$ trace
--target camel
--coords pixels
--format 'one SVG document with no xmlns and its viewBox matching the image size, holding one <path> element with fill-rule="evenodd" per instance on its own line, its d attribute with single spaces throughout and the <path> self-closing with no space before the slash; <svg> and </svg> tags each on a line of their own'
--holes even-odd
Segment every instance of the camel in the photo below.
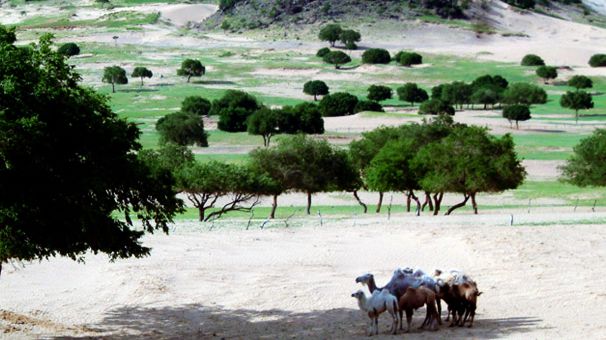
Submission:
<svg viewBox="0 0 606 340">
<path fill-rule="evenodd" d="M 426 316 L 424 322 L 419 328 L 421 329 L 428 325 L 430 326 L 432 330 L 437 330 L 437 324 L 442 324 L 436 308 L 436 297 L 434 292 L 430 289 L 421 285 L 419 288 L 414 288 L 410 287 L 406 290 L 405 294 L 400 297 L 399 302 L 399 306 L 400 310 L 405 311 L 408 325 L 406 332 L 410 332 L 412 321 L 412 316 L 414 311 L 426 304 Z"/>
<path fill-rule="evenodd" d="M 391 315 L 393 322 L 389 332 L 395 335 L 398 327 L 398 320 L 397 316 L 398 308 L 398 302 L 395 296 L 394 296 L 386 289 L 381 290 L 375 290 L 369 298 L 361 289 L 351 295 L 358 300 L 358 305 L 361 310 L 367 313 L 370 319 L 370 324 L 368 330 L 368 336 L 378 335 L 378 319 L 379 315 L 386 311 Z"/>
</svg>

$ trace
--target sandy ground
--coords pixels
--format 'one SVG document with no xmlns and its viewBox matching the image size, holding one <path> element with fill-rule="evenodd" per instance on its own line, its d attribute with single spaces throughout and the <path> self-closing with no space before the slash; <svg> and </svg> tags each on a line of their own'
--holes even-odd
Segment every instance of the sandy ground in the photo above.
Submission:
<svg viewBox="0 0 606 340">
<path fill-rule="evenodd" d="M 91 336 L 173 338 L 285 338 L 289 337 L 324 338 L 364 337 L 366 317 L 359 312 L 350 294 L 360 288 L 353 282 L 356 276 L 369 271 L 374 273 L 380 285 L 384 284 L 395 267 L 458 268 L 472 274 L 482 290 L 475 329 L 451 329 L 443 327 L 436 333 L 415 331 L 410 338 L 434 338 L 438 337 L 488 339 L 495 338 L 605 338 L 606 295 L 595 267 L 606 260 L 606 230 L 600 225 L 557 225 L 552 214 L 524 216 L 528 222 L 552 221 L 550 226 L 508 226 L 509 215 L 466 215 L 432 218 L 397 217 L 389 221 L 373 218 L 333 221 L 320 227 L 315 220 L 301 221 L 302 227 L 243 231 L 246 222 L 231 221 L 232 226 L 209 231 L 191 223 L 179 223 L 170 236 L 158 235 L 147 237 L 144 243 L 154 248 L 151 257 L 110 262 L 103 256 L 88 256 L 86 266 L 62 259 L 29 264 L 19 269 L 9 268 L 3 272 L 0 284 L 0 337 L 19 339 L 25 337 L 68 336 L 79 337 Z M 557 216 L 561 223 L 587 218 L 589 214 L 561 215 Z M 380 326 L 383 334 L 389 329 L 386 316 Z M 418 325 L 422 319 L 422 312 L 416 314 L 414 324 Z"/>
</svg>

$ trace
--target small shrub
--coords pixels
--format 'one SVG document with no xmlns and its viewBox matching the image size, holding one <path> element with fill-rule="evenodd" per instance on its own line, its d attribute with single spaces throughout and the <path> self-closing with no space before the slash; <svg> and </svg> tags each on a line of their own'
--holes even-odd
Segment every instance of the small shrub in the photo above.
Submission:
<svg viewBox="0 0 606 340">
<path fill-rule="evenodd" d="M 71 43 L 66 43 L 60 46 L 57 51 L 58 53 L 67 57 L 69 57 L 80 54 L 80 49 L 78 45 L 70 42 Z"/>
<path fill-rule="evenodd" d="M 409 67 L 413 65 L 417 65 L 423 63 L 421 55 L 417 53 L 413 52 L 399 52 L 397 56 L 399 55 L 399 58 L 397 60 L 401 65 Z"/>
<path fill-rule="evenodd" d="M 329 48 L 325 47 L 320 49 L 319 49 L 316 54 L 316 56 L 322 58 L 326 55 L 330 53 L 332 51 Z"/>
<path fill-rule="evenodd" d="M 358 98 L 348 93 L 344 93 L 336 93 L 325 96 L 319 103 L 319 108 L 322 116 L 329 117 L 350 115 L 355 113 L 355 108 L 358 103 Z"/>
</svg>

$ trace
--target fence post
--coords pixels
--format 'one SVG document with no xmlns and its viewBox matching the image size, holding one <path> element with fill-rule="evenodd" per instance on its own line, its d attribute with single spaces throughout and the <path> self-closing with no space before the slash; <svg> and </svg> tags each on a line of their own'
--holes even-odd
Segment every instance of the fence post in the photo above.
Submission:
<svg viewBox="0 0 606 340">
<path fill-rule="evenodd" d="M 320 221 L 320 225 L 323 226 L 323 221 L 322 216 L 320 210 L 318 210 L 318 214 Z"/>
</svg>

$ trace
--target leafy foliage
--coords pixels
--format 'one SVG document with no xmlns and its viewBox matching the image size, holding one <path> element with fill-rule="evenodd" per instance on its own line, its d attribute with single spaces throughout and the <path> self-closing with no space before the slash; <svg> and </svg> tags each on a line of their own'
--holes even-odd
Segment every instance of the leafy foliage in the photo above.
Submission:
<svg viewBox="0 0 606 340">
<path fill-rule="evenodd" d="M 369 100 L 360 100 L 356 105 L 355 110 L 354 108 L 354 113 L 357 113 L 365 111 L 380 112 L 384 112 L 384 110 L 381 104 L 375 101 Z"/>
<path fill-rule="evenodd" d="M 152 78 L 153 76 L 153 72 L 145 67 L 136 67 L 131 75 L 131 77 L 137 77 L 141 79 L 141 87 L 143 84 L 143 78 Z"/>
<path fill-rule="evenodd" d="M 331 50 L 329 48 L 325 47 L 323 48 L 321 48 L 317 51 L 316 56 L 322 58 L 327 54 L 331 52 Z"/>
<path fill-rule="evenodd" d="M 402 65 L 405 66 L 409 67 L 413 65 L 417 65 L 423 63 L 421 55 L 415 52 L 406 52 L 402 51 L 398 53 L 397 53 L 394 59 Z"/>
<path fill-rule="evenodd" d="M 590 136 L 580 141 L 578 145 L 574 147 L 574 151 L 572 156 L 562 168 L 562 179 L 565 181 L 581 187 L 592 186 L 606 186 L 606 129 L 596 129 Z"/>
<path fill-rule="evenodd" d="M 542 78 L 546 81 L 550 79 L 556 79 L 558 75 L 557 70 L 555 67 L 549 66 L 541 66 L 537 68 L 536 72 L 537 76 L 541 77 Z"/>
<path fill-rule="evenodd" d="M 592 88 L 593 87 L 593 83 L 592 79 L 586 76 L 580 75 L 576 75 L 569 79 L 567 85 L 576 88 L 577 90 L 582 89 Z"/>
<path fill-rule="evenodd" d="M 594 103 L 591 94 L 584 91 L 579 91 L 573 92 L 567 91 L 560 99 L 560 104 L 562 107 L 571 109 L 575 111 L 575 118 L 578 122 L 578 111 L 581 110 L 590 109 L 594 107 Z"/>
<path fill-rule="evenodd" d="M 23 260 L 43 259 L 59 255 L 81 260 L 87 251 L 107 253 L 112 259 L 148 255 L 151 250 L 141 244 L 141 238 L 145 233 L 160 230 L 167 232 L 168 226 L 175 214 L 182 211 L 182 202 L 176 198 L 173 189 L 174 180 L 169 171 L 153 168 L 136 156 L 141 147 L 137 141 L 141 133 L 136 125 L 119 118 L 111 109 L 105 97 L 96 93 L 92 89 L 78 85 L 81 78 L 66 62 L 63 56 L 51 50 L 51 36 L 43 35 L 38 44 L 20 48 L 14 45 L 14 30 L 0 27 L 0 85 L 0 193 L 0 264 L 12 259 Z M 133 216 L 142 222 L 144 228 L 133 228 Z"/>
<path fill-rule="evenodd" d="M 337 41 L 341 38 L 341 34 L 343 31 L 340 25 L 336 24 L 328 24 L 321 28 L 321 29 L 318 36 L 321 41 L 327 41 L 330 43 L 331 47 L 334 47 L 336 42 Z"/>
<path fill-rule="evenodd" d="M 547 101 L 547 94 L 544 89 L 532 84 L 524 83 L 514 83 L 505 90 L 503 94 L 503 103 L 510 104 L 521 104 L 529 106 L 533 104 L 545 104 Z"/>
<path fill-rule="evenodd" d="M 602 67 L 606 66 L 606 54 L 595 54 L 590 58 L 589 62 L 588 62 L 591 67 Z"/>
<path fill-rule="evenodd" d="M 422 103 L 419 108 L 419 114 L 426 115 L 442 115 L 440 114 L 454 115 L 455 111 L 454 107 L 447 102 L 440 99 L 431 99 Z"/>
<path fill-rule="evenodd" d="M 269 108 L 263 107 L 248 117 L 247 124 L 247 130 L 249 134 L 256 135 L 262 135 L 264 142 L 264 146 L 269 146 L 270 141 L 272 136 L 278 133 L 278 120 L 276 111 Z"/>
<path fill-rule="evenodd" d="M 340 41 L 345 45 L 347 49 L 354 50 L 352 49 L 357 49 L 357 44 L 355 44 L 361 40 L 361 35 L 359 32 L 352 30 L 343 30 L 340 35 Z"/>
</svg>

